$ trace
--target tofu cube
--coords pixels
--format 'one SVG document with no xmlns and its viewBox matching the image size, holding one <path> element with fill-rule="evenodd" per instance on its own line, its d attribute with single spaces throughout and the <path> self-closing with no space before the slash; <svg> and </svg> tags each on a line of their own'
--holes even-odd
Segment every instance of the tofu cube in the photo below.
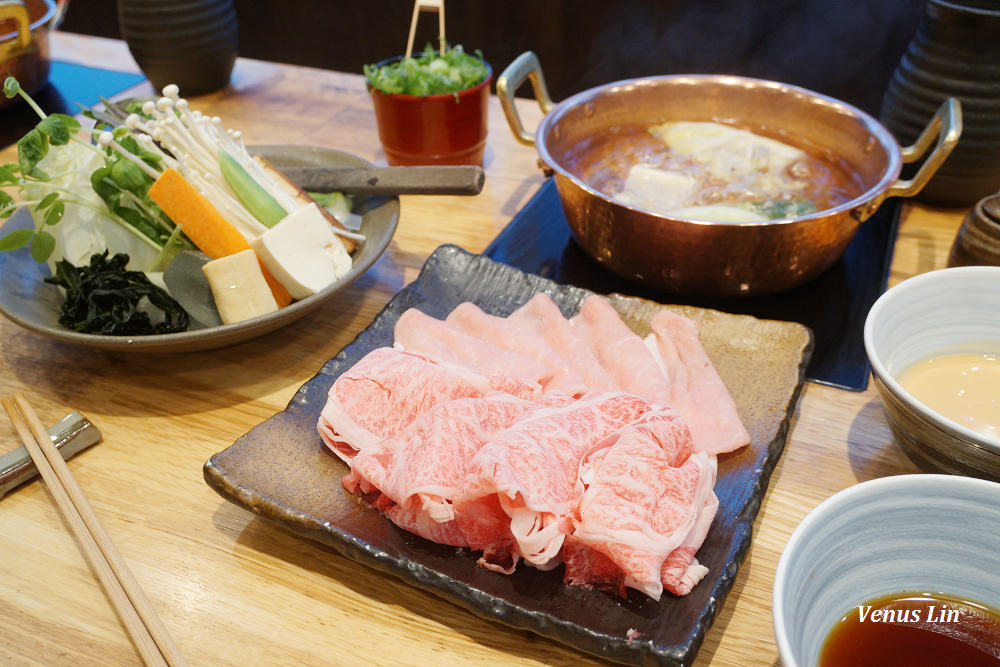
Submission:
<svg viewBox="0 0 1000 667">
<path fill-rule="evenodd" d="M 278 310 L 278 306 L 265 279 L 257 257 L 252 248 L 237 253 L 210 261 L 203 265 L 202 269 L 208 281 L 223 324 L 228 324 L 249 319 Z"/>
<path fill-rule="evenodd" d="M 287 214 L 285 218 L 251 242 L 251 246 L 266 267 L 295 299 L 302 299 L 316 293 L 344 275 L 351 268 L 351 259 L 315 202 Z"/>
</svg>

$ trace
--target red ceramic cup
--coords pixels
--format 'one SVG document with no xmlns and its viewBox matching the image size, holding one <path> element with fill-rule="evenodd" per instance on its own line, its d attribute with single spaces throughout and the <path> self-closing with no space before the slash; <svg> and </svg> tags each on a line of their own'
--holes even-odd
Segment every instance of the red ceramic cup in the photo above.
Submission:
<svg viewBox="0 0 1000 667">
<path fill-rule="evenodd" d="M 450 165 L 463 164 L 482 165 L 487 133 L 487 112 L 492 71 L 487 64 L 488 74 L 486 80 L 474 87 L 455 93 L 426 96 L 384 93 L 368 84 L 374 106 L 379 136 L 389 165 Z"/>
</svg>

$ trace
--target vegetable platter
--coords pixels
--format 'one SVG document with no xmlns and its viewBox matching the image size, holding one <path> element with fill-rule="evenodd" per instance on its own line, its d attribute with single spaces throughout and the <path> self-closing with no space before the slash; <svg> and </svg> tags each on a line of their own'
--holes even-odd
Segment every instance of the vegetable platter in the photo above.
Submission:
<svg viewBox="0 0 1000 667">
<path fill-rule="evenodd" d="M 94 120 L 94 128 L 85 130 L 76 118 L 37 110 L 41 122 L 18 142 L 18 161 L 0 167 L 0 215 L 7 219 L 0 233 L 0 312 L 21 326 L 64 341 L 105 348 L 155 352 L 203 350 L 239 342 L 285 326 L 321 305 L 367 270 L 382 253 L 395 232 L 399 211 L 398 199 L 383 197 L 348 198 L 338 193 L 308 194 L 283 177 L 278 168 L 290 166 L 368 166 L 365 160 L 341 151 L 297 146 L 245 147 L 239 132 L 222 128 L 222 120 L 192 111 L 173 85 L 158 100 L 137 100 L 83 113 Z M 6 81 L 5 94 L 22 96 L 35 106 L 12 79 Z"/>
</svg>

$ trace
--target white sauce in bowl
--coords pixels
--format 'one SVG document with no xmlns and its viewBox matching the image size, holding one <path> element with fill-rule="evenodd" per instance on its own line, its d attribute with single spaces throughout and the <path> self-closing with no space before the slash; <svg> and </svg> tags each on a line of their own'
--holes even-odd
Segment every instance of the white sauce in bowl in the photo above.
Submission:
<svg viewBox="0 0 1000 667">
<path fill-rule="evenodd" d="M 980 353 L 954 353 L 936 356 L 908 367 L 897 378 L 903 388 L 924 404 L 944 416 L 974 431 L 1000 439 L 1000 355 Z"/>
</svg>

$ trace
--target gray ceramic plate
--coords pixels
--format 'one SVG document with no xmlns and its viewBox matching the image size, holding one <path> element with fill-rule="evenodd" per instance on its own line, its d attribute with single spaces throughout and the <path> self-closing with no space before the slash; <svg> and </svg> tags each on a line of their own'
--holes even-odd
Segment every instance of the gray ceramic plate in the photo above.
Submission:
<svg viewBox="0 0 1000 667">
<path fill-rule="evenodd" d="M 344 278 L 312 296 L 292 304 L 273 313 L 237 323 L 176 333 L 129 337 L 77 333 L 58 324 L 58 314 L 63 298 L 59 287 L 42 282 L 50 273 L 47 266 L 36 264 L 26 249 L 0 253 L 0 312 L 20 326 L 63 341 L 112 350 L 151 352 L 184 352 L 210 349 L 234 344 L 268 333 L 291 323 L 317 308 L 360 276 L 381 256 L 394 234 L 399 218 L 399 198 L 369 197 L 356 201 L 356 212 L 362 214 L 361 231 L 367 239 L 355 253 L 353 266 Z M 277 166 L 361 166 L 371 164 L 352 154 L 325 148 L 298 146 L 251 146 L 251 152 L 261 153 Z M 33 224 L 26 212 L 20 212 L 5 223 L 0 234 Z"/>
<path fill-rule="evenodd" d="M 659 603 L 637 593 L 625 600 L 594 590 L 562 585 L 560 569 L 544 573 L 525 566 L 509 577 L 477 567 L 473 554 L 433 543 L 406 533 L 344 491 L 340 482 L 348 468 L 323 447 L 315 426 L 333 380 L 373 348 L 391 344 L 395 319 L 410 306 L 442 318 L 461 301 L 473 301 L 488 312 L 506 316 L 538 291 L 546 291 L 567 315 L 574 314 L 588 291 L 572 286 L 563 286 L 451 246 L 441 246 L 430 256 L 417 280 L 397 294 L 369 326 L 298 391 L 284 411 L 262 423 L 204 465 L 205 480 L 224 497 L 292 531 L 329 545 L 348 557 L 437 594 L 481 616 L 535 632 L 587 652 L 625 662 L 685 665 L 691 662 L 731 586 L 751 540 L 752 525 L 772 471 L 783 449 L 790 416 L 802 385 L 804 369 L 812 347 L 812 333 L 800 324 L 765 320 L 691 307 L 675 309 L 701 323 L 701 340 L 731 392 L 751 436 L 751 446 L 721 457 L 716 492 L 720 499 L 720 509 L 698 557 L 711 571 L 690 595 L 677 599 L 666 592 Z M 613 296 L 612 302 L 632 328 L 643 335 L 658 304 L 629 297 Z"/>
</svg>

